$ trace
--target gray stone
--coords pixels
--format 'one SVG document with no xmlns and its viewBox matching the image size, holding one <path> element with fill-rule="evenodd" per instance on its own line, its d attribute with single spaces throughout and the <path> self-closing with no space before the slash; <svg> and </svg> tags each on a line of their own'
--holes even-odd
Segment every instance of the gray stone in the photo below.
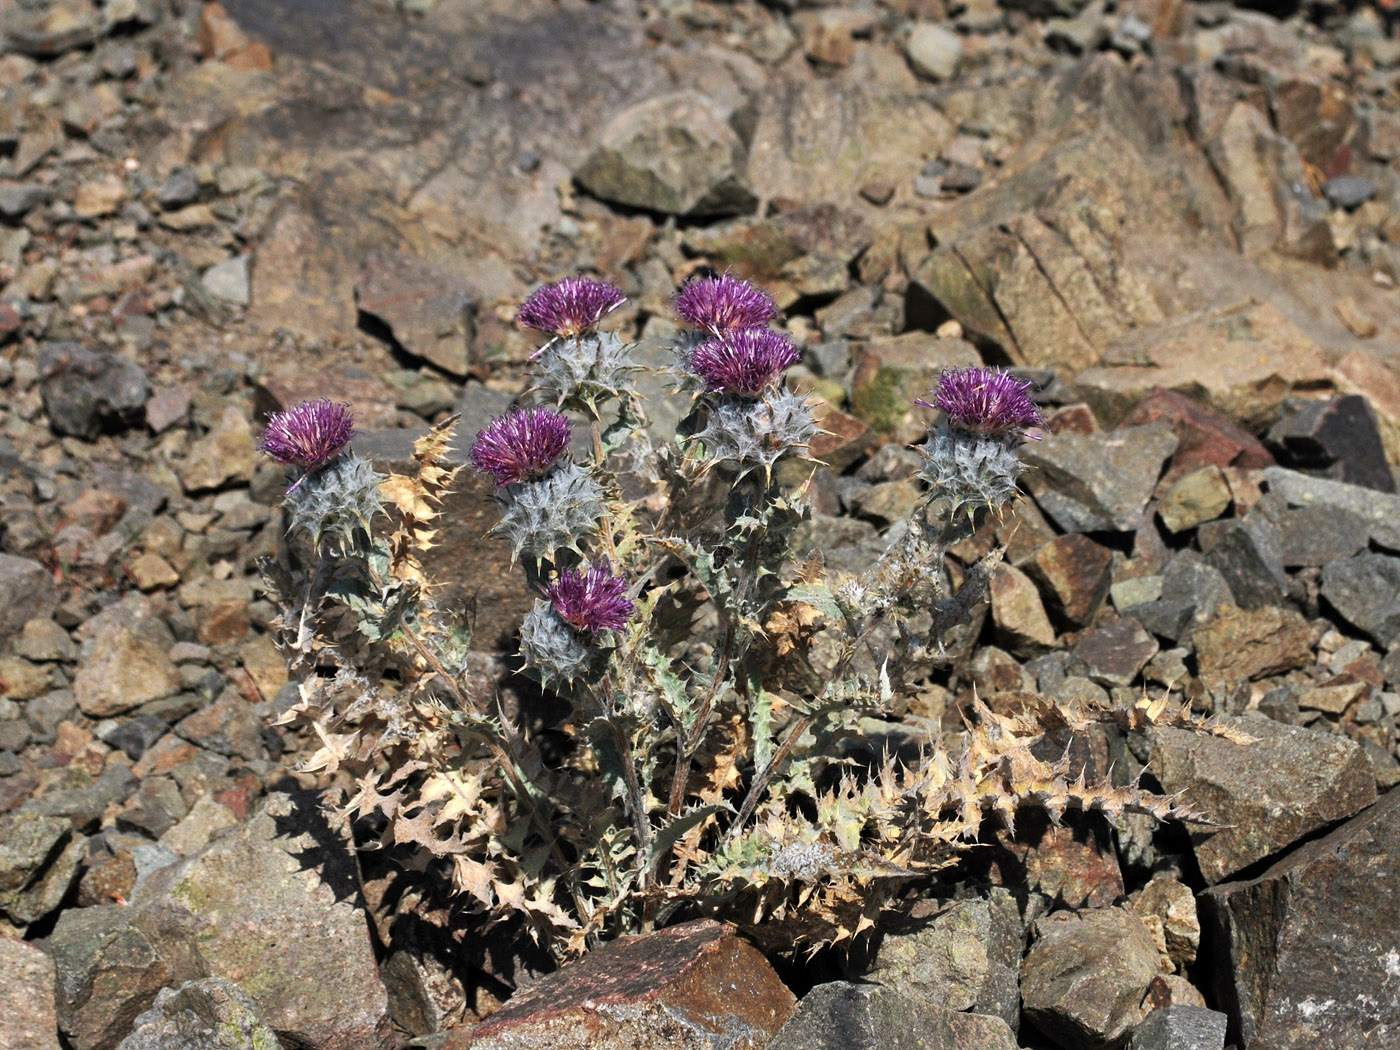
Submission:
<svg viewBox="0 0 1400 1050">
<path fill-rule="evenodd" d="M 185 165 L 179 165 L 173 168 L 158 193 L 157 200 L 161 207 L 168 210 L 177 209 L 196 202 L 200 195 L 200 183 L 193 169 Z"/>
<path fill-rule="evenodd" d="M 1134 1030 L 1127 1050 L 1222 1050 L 1225 1043 L 1228 1019 L 1227 1015 L 1202 1007 L 1187 1005 L 1173 1005 L 1154 1011 Z"/>
<path fill-rule="evenodd" d="M 201 281 L 205 290 L 218 299 L 237 306 L 247 306 L 250 300 L 250 286 L 249 255 L 241 254 L 230 258 L 209 268 L 203 275 Z"/>
<path fill-rule="evenodd" d="M 22 182 L 0 184 L 0 217 L 10 220 L 20 219 L 30 211 L 47 203 L 51 197 L 51 190 L 43 184 Z"/>
<path fill-rule="evenodd" d="M 1280 554 L 1285 568 L 1320 567 L 1334 561 L 1348 558 L 1366 548 L 1369 538 L 1368 524 L 1360 516 L 1344 508 L 1315 504 L 1293 508 L 1287 508 L 1274 515 L 1280 538 Z"/>
<path fill-rule="evenodd" d="M 1093 434 L 1063 433 L 1026 446 L 1022 456 L 1028 468 L 1024 479 L 1041 508 L 1063 529 L 1070 532 L 1130 531 L 1139 525 L 1164 464 L 1179 442 L 1170 425 L 1158 423 Z"/>
<path fill-rule="evenodd" d="M 644 935 L 620 939 L 537 981 L 478 1026 L 452 1030 L 441 1050 L 554 1050 L 561 1047 L 588 1047 L 597 1050 L 705 1050 L 719 1045 L 734 1050 L 758 1050 L 775 1045 L 772 1041 L 794 1010 L 795 1000 L 759 952 L 727 927 L 710 920 L 696 920 Z"/>
<path fill-rule="evenodd" d="M 1180 794 L 1180 805 L 1221 826 L 1200 829 L 1193 836 L 1194 851 L 1203 877 L 1212 885 L 1279 851 L 1311 832 L 1351 816 L 1370 804 L 1376 797 L 1375 776 L 1362 748 L 1347 738 L 1280 723 L 1263 715 L 1221 716 L 1220 724 L 1256 739 L 1256 744 L 1243 745 L 1218 737 L 1169 728 L 1157 730 L 1150 764 L 1167 794 Z"/>
<path fill-rule="evenodd" d="M 114 763 L 95 779 L 80 766 L 72 765 L 66 768 L 58 779 L 46 785 L 45 789 L 27 803 L 24 810 L 42 815 L 67 818 L 77 830 L 87 833 L 95 831 L 108 806 L 121 802 L 128 797 L 137 786 L 137 779 L 125 764 Z"/>
<path fill-rule="evenodd" d="M 1105 0 L 1092 0 L 1075 17 L 1047 20 L 1044 27 L 1045 41 L 1051 49 L 1073 55 L 1080 55 L 1098 50 L 1109 39 L 1109 29 L 1106 17 Z"/>
<path fill-rule="evenodd" d="M 46 953 L 34 945 L 0 932 L 0 988 L 4 989 L 5 1009 L 0 1012 L 0 1046 L 17 1050 L 60 1050 L 54 996 L 54 964 Z"/>
<path fill-rule="evenodd" d="M 1356 515 L 1366 522 L 1371 539 L 1381 546 L 1400 552 L 1400 496 L 1384 493 L 1334 480 L 1318 478 L 1280 467 L 1265 468 L 1264 475 L 1270 491 L 1283 497 L 1290 506 L 1301 507 L 1317 505 L 1344 510 Z"/>
<path fill-rule="evenodd" d="M 1161 971 L 1159 954 L 1150 931 L 1136 915 L 1119 907 L 1072 912 L 1058 911 L 1036 922 L 1037 939 L 1024 958 L 1021 974 L 1021 993 L 1026 1019 L 1062 1046 L 1098 1050 L 1109 1050 L 1124 1043 L 1130 1030 L 1142 1020 L 1145 1010 L 1142 1001 L 1150 983 Z"/>
<path fill-rule="evenodd" d="M 1327 201 L 1335 207 L 1350 210 L 1358 208 L 1376 195 L 1378 187 L 1374 180 L 1363 176 L 1351 175 L 1340 175 L 1329 179 L 1322 185 L 1322 192 Z"/>
<path fill-rule="evenodd" d="M 1381 648 L 1388 648 L 1400 638 L 1400 559 L 1373 552 L 1364 552 L 1353 557 L 1333 562 L 1323 567 L 1321 581 L 1321 594 L 1347 622 L 1370 635 Z"/>
<path fill-rule="evenodd" d="M 14 51 L 37 57 L 51 57 L 73 50 L 92 46 L 98 38 L 100 27 L 98 12 L 89 0 L 71 0 L 67 2 L 30 5 L 11 5 L 4 20 L 5 40 Z"/>
<path fill-rule="evenodd" d="M 1243 1046 L 1299 1050 L 1344 1050 L 1395 1045 L 1400 1038 L 1400 834 L 1400 792 L 1391 791 L 1382 800 L 1323 837 L 1302 845 L 1256 878 L 1223 884 L 1201 895 L 1202 908 L 1229 964 L 1217 967 L 1219 1000 L 1240 1022 L 1232 1036 Z"/>
<path fill-rule="evenodd" d="M 1282 603 L 1287 584 L 1283 564 L 1281 539 L 1277 527 L 1266 518 L 1251 516 L 1246 519 L 1233 519 L 1204 523 L 1198 531 L 1198 541 L 1208 563 L 1218 569 L 1228 585 L 1235 602 L 1240 608 L 1253 609 Z"/>
<path fill-rule="evenodd" d="M 113 904 L 64 911 L 45 945 L 55 963 L 59 1028 L 75 1050 L 109 1050 L 128 1034 L 137 1016 L 149 1007 L 158 992 L 173 976 L 172 969 L 196 967 L 194 944 L 178 945 L 174 957 L 159 948 L 160 938 L 143 923 L 137 923 L 132 909 Z"/>
<path fill-rule="evenodd" d="M 56 432 L 93 440 L 104 426 L 128 420 L 141 410 L 149 394 L 146 373 L 135 363 L 115 354 L 91 350 L 71 342 L 52 342 L 44 345 L 37 356 L 43 402 L 51 426 Z"/>
<path fill-rule="evenodd" d="M 955 76 L 962 60 L 963 44 L 961 36 L 940 24 L 931 22 L 919 22 L 913 27 L 905 44 L 905 52 L 911 66 L 916 73 L 935 81 L 950 80 Z"/>
<path fill-rule="evenodd" d="M 1234 597 L 1223 574 L 1196 552 L 1188 549 L 1177 552 L 1163 569 L 1161 602 L 1191 604 L 1193 621 L 1198 624 L 1206 622 L 1213 618 L 1222 606 L 1234 604 Z"/>
<path fill-rule="evenodd" d="M 647 210 L 684 216 L 730 215 L 749 211 L 757 202 L 745 171 L 747 160 L 745 146 L 715 101 L 694 92 L 678 92 L 638 103 L 611 120 L 574 176 L 585 189 L 601 199 Z"/>
<path fill-rule="evenodd" d="M 1154 635 L 1174 643 L 1179 642 L 1189 632 L 1196 610 L 1195 602 L 1159 599 L 1130 607 L 1126 612 Z"/>
<path fill-rule="evenodd" d="M 918 905 L 908 921 L 890 927 L 882 936 L 873 965 L 861 975 L 917 1000 L 939 1003 L 944 1009 L 994 1015 L 1002 1019 L 1014 1031 L 1019 1021 L 1018 973 L 1025 934 L 1016 902 L 1008 890 L 996 888 L 989 898 L 951 903 L 921 920 Z"/>
<path fill-rule="evenodd" d="M 927 999 L 910 995 L 882 984 L 870 985 L 834 982 L 816 986 L 801 1000 L 797 1010 L 768 1046 L 768 1050 L 1014 1050 L 1017 1041 L 1002 1018 L 952 1013 L 938 1005 L 936 996 Z"/>
<path fill-rule="evenodd" d="M 279 1050 L 284 1045 L 258 1015 L 254 1003 L 233 981 L 215 976 L 187 982 L 176 988 L 165 988 L 158 993 L 150 1009 L 137 1017 L 132 1032 L 118 1045 L 117 1050 Z"/>
<path fill-rule="evenodd" d="M 31 618 L 51 616 L 58 605 L 59 598 L 52 572 L 35 560 L 0 552 L 0 640 L 19 632 Z"/>
</svg>

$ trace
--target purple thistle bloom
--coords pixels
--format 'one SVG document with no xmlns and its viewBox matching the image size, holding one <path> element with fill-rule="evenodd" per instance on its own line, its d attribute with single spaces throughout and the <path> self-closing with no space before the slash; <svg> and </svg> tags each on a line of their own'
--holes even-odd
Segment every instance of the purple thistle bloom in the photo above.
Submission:
<svg viewBox="0 0 1400 1050">
<path fill-rule="evenodd" d="M 953 428 L 980 435 L 1000 436 L 1014 433 L 1024 436 L 1026 428 L 1044 426 L 1044 417 L 1028 393 L 1034 383 L 1018 379 L 1005 372 L 977 366 L 946 372 L 941 376 L 932 403 L 920 400 L 914 403 L 924 407 L 943 410 Z"/>
<path fill-rule="evenodd" d="M 754 398 L 787 368 L 798 360 L 801 351 L 788 336 L 769 328 L 753 327 L 736 330 L 702 343 L 691 352 L 690 366 L 705 382 L 707 389 Z"/>
<path fill-rule="evenodd" d="M 499 487 L 535 478 L 547 472 L 568 447 L 571 435 L 570 424 L 566 417 L 549 409 L 537 407 L 513 411 L 492 421 L 480 432 L 471 450 L 471 459 L 477 469 L 493 478 Z"/>
<path fill-rule="evenodd" d="M 518 319 L 522 325 L 562 337 L 576 336 L 592 329 L 604 317 L 626 302 L 626 296 L 611 283 L 593 278 L 577 276 L 542 286 L 533 292 L 519 308 Z"/>
<path fill-rule="evenodd" d="M 309 470 L 322 466 L 334 459 L 349 443 L 354 435 L 353 418 L 349 404 L 332 402 L 325 398 L 300 402 L 286 412 L 272 413 L 258 449 L 281 463 Z"/>
<path fill-rule="evenodd" d="M 765 325 L 779 314 L 771 295 L 749 282 L 726 274 L 716 277 L 702 278 L 688 281 L 675 296 L 674 305 L 677 314 L 688 323 L 718 336 L 737 330 Z"/>
<path fill-rule="evenodd" d="M 607 566 L 596 566 L 581 570 L 565 570 L 545 591 L 557 615 L 577 630 L 592 633 L 605 629 L 622 629 L 632 614 L 635 603 L 625 595 L 628 588 L 627 581 L 621 577 L 612 575 Z"/>
</svg>

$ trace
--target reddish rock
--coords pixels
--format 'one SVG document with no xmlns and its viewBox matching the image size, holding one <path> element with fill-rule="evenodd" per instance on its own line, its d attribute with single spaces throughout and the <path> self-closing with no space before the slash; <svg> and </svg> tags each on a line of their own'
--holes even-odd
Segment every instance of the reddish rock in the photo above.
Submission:
<svg viewBox="0 0 1400 1050">
<path fill-rule="evenodd" d="M 733 1050 L 758 1050 L 767 1045 L 795 1010 L 796 1001 L 759 952 L 727 927 L 711 920 L 699 920 L 639 937 L 624 938 L 535 983 L 490 1018 L 469 1030 L 452 1032 L 442 1050 L 554 1050 L 561 1047 L 588 1047 L 592 1050 L 692 1050 L 722 1045 Z"/>
<path fill-rule="evenodd" d="M 14 307 L 7 303 L 0 302 L 0 343 L 4 343 L 7 339 L 20 329 L 22 320 Z"/>
<path fill-rule="evenodd" d="M 1241 470 L 1260 469 L 1274 464 L 1274 458 L 1257 438 L 1225 417 L 1177 392 L 1158 387 L 1152 390 L 1124 420 L 1123 426 L 1134 426 L 1163 421 L 1171 425 L 1179 440 L 1178 448 L 1171 460 L 1166 476 L 1168 483 L 1203 466 L 1233 466 Z"/>
<path fill-rule="evenodd" d="M 1046 543 L 1023 568 L 1047 591 L 1051 611 L 1078 625 L 1089 624 L 1107 596 L 1110 588 L 1112 555 L 1110 550 L 1081 534 L 1066 534 Z"/>
<path fill-rule="evenodd" d="M 6 1009 L 0 1012 L 0 1046 L 38 1050 L 59 1050 L 54 993 L 54 965 L 49 956 L 39 947 L 0 933 L 0 987 L 4 988 Z"/>
<path fill-rule="evenodd" d="M 1044 813 L 1027 809 L 1018 814 L 1014 834 L 1001 830 L 991 863 L 992 881 L 1009 888 L 1025 887 L 1036 890 L 1071 907 L 1107 907 L 1126 892 L 1110 829 L 1101 817 L 1074 812 L 1067 813 L 1059 827 L 1052 826 Z"/>
<path fill-rule="evenodd" d="M 870 428 L 854 416 L 844 412 L 824 401 L 813 398 L 813 416 L 821 429 L 808 445 L 811 455 L 838 473 L 843 471 L 862 455 L 869 443 Z"/>
</svg>

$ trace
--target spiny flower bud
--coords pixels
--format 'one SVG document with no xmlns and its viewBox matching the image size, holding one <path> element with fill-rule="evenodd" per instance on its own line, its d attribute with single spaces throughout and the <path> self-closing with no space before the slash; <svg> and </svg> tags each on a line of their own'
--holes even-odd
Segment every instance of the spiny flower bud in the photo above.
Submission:
<svg viewBox="0 0 1400 1050">
<path fill-rule="evenodd" d="M 762 326 L 777 317 L 778 311 L 771 296 L 751 283 L 725 273 L 721 276 L 694 279 L 686 283 L 675 296 L 674 303 L 677 314 L 688 323 L 718 336 L 741 329 Z"/>
<path fill-rule="evenodd" d="M 605 629 L 620 630 L 630 617 L 635 603 L 627 596 L 628 582 L 620 576 L 612 575 L 606 566 L 592 566 L 585 569 L 566 570 L 546 589 L 546 594 L 557 614 L 577 630 L 594 634 Z"/>
<path fill-rule="evenodd" d="M 518 319 L 522 325 L 562 337 L 576 336 L 592 329 L 607 315 L 626 302 L 626 296 L 611 283 L 593 278 L 577 276 L 542 286 L 528 297 L 519 310 Z"/>
<path fill-rule="evenodd" d="M 925 459 L 919 473 L 931 486 L 930 497 L 948 500 L 954 513 L 963 508 L 974 510 L 981 506 L 998 507 L 1017 495 L 1017 481 L 1024 465 L 1019 454 L 1020 432 L 995 435 L 977 435 L 955 429 L 945 424 L 934 429 L 919 450 Z"/>
<path fill-rule="evenodd" d="M 354 435 L 353 418 L 349 405 L 322 398 L 300 402 L 287 411 L 272 414 L 258 449 L 281 463 L 310 470 L 324 465 L 336 457 L 349 443 Z"/>
<path fill-rule="evenodd" d="M 527 668 L 535 672 L 543 684 L 550 687 L 571 683 L 585 673 L 597 654 L 584 637 L 561 618 L 550 602 L 537 600 L 533 608 L 525 617 L 521 625 L 521 652 Z"/>
<path fill-rule="evenodd" d="M 733 396 L 722 397 L 710 408 L 706 428 L 693 437 L 704 446 L 710 464 L 726 460 L 738 463 L 743 474 L 761 465 L 767 479 L 777 458 L 789 452 L 804 453 L 818 429 L 805 398 L 784 388 L 769 393 L 755 400 Z"/>
<path fill-rule="evenodd" d="M 368 535 L 372 520 L 383 508 L 378 486 L 385 480 L 383 475 L 376 472 L 369 460 L 354 454 L 338 457 L 323 468 L 307 475 L 287 493 L 285 505 L 289 515 L 289 532 L 306 531 L 318 548 L 328 538 L 341 554 L 354 548 L 360 537 Z"/>
<path fill-rule="evenodd" d="M 924 407 L 942 410 L 953 428 L 977 435 L 1029 437 L 1025 429 L 1044 426 L 1044 417 L 1028 393 L 1033 385 L 1029 380 L 1020 380 L 1005 372 L 977 366 L 946 372 L 941 376 L 932 403 L 920 400 L 915 403 Z"/>
<path fill-rule="evenodd" d="M 638 367 L 633 360 L 630 346 L 613 332 L 597 332 L 554 341 L 541 355 L 538 367 L 538 389 L 560 405 L 570 402 L 588 407 L 596 414 L 601 401 L 622 398 L 630 386 L 630 376 Z"/>
<path fill-rule="evenodd" d="M 690 367 L 704 382 L 707 389 L 749 398 L 756 397 L 800 357 L 800 351 L 789 337 L 770 328 L 752 327 L 737 330 L 707 340 L 694 349 L 690 356 Z"/>
<path fill-rule="evenodd" d="M 564 463 L 539 480 L 498 489 L 497 497 L 502 506 L 502 518 L 496 529 L 508 537 L 515 555 L 524 554 L 537 559 L 553 557 L 556 551 L 567 548 L 577 549 L 579 542 L 595 533 L 603 510 L 604 493 L 600 484 L 584 467 L 574 463 Z"/>
<path fill-rule="evenodd" d="M 568 447 L 571 434 L 569 421 L 562 415 L 549 409 L 536 407 L 514 411 L 494 420 L 481 431 L 471 449 L 471 460 L 478 470 L 491 476 L 498 486 L 515 484 L 541 476 L 549 470 Z"/>
</svg>

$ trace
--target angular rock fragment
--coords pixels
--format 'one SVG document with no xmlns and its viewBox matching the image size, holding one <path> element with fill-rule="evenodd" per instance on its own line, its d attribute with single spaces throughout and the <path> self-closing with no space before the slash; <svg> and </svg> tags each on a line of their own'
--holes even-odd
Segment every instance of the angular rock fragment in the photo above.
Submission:
<svg viewBox="0 0 1400 1050">
<path fill-rule="evenodd" d="M 1012 1031 L 1000 1017 L 950 1012 L 942 1007 L 937 995 L 926 997 L 888 986 L 834 982 L 817 986 L 804 997 L 792 1017 L 768 1046 L 768 1050 L 976 1050 L 1014 1050 L 1017 1044 Z"/>
<path fill-rule="evenodd" d="M 1194 1005 L 1171 1005 L 1151 1012 L 1133 1032 L 1127 1050 L 1223 1050 L 1226 1038 L 1228 1018 L 1225 1014 Z"/>
<path fill-rule="evenodd" d="M 1283 724 L 1266 717 L 1253 715 L 1221 717 L 1222 725 L 1257 739 L 1256 745 L 1241 745 L 1226 739 L 1169 728 L 1157 729 L 1150 764 L 1166 793 L 1180 795 L 1180 805 L 1222 826 L 1200 829 L 1193 836 L 1195 855 L 1203 876 L 1211 885 L 1281 850 L 1312 831 L 1355 814 L 1375 800 L 1375 777 L 1362 748 L 1344 737 Z"/>
<path fill-rule="evenodd" d="M 1395 482 L 1388 465 L 1376 417 L 1366 398 L 1358 395 L 1339 395 L 1329 399 L 1298 402 L 1277 422 L 1268 435 L 1271 443 L 1282 448 L 1290 466 L 1327 476 L 1336 480 L 1386 493 L 1395 493 Z"/>
<path fill-rule="evenodd" d="M 1076 912 L 1058 911 L 1036 922 L 1036 940 L 1025 957 L 1021 973 L 1021 992 L 1026 1019 L 1062 1046 L 1098 1050 L 1120 1046 L 1146 1013 L 1142 1003 L 1149 984 L 1160 971 L 1159 956 L 1150 931 L 1135 914 L 1118 907 Z"/>
<path fill-rule="evenodd" d="M 394 338 L 409 354 L 421 358 L 455 376 L 464 376 L 470 368 L 470 349 L 475 333 L 473 299 L 462 280 L 417 258 L 400 253 L 374 252 L 367 256 L 356 287 L 358 308 L 386 325 Z"/>
<path fill-rule="evenodd" d="M 132 1031 L 115 1050 L 231 1050 L 275 1050 L 282 1046 L 275 1033 L 259 1018 L 254 1004 L 234 982 L 222 977 L 214 976 L 163 989 L 158 993 L 150 1009 L 137 1017 Z"/>
<path fill-rule="evenodd" d="M 1237 605 L 1246 610 L 1281 604 L 1287 587 L 1283 564 L 1281 538 L 1278 528 L 1266 518 L 1252 515 L 1247 518 L 1208 522 L 1200 527 L 1198 540 L 1207 562 L 1218 570 L 1224 578 Z"/>
<path fill-rule="evenodd" d="M 549 1050 L 564 1046 L 585 1046 L 597 1050 L 701 1050 L 721 1044 L 734 1050 L 763 1050 L 792 1014 L 796 1001 L 758 951 L 738 937 L 731 928 L 709 920 L 699 920 L 611 943 L 534 984 L 481 1024 L 450 1033 L 442 1050 Z"/>
<path fill-rule="evenodd" d="M 39 353 L 38 362 L 43 402 L 51 425 L 56 432 L 91 440 L 97 437 L 105 425 L 128 421 L 142 409 L 149 394 L 148 382 L 144 371 L 133 362 L 115 354 L 87 349 L 73 342 L 52 342 L 44 345 Z"/>
<path fill-rule="evenodd" d="M 1174 479 L 1207 466 L 1234 467 L 1240 470 L 1255 470 L 1274 465 L 1273 456 L 1257 438 L 1225 416 L 1180 393 L 1156 386 L 1123 419 L 1122 426 L 1138 426 L 1156 422 L 1169 422 L 1180 441 L 1170 463 L 1167 478 Z"/>
<path fill-rule="evenodd" d="M 1245 1045 L 1294 1050 L 1350 1050 L 1355 1047 L 1392 1045 L 1400 1036 L 1400 792 L 1394 792 L 1323 837 L 1305 844 L 1253 879 L 1223 884 L 1202 894 L 1203 913 L 1228 952 L 1228 966 L 1219 969 L 1218 991 L 1240 1023 L 1230 1036 Z"/>
<path fill-rule="evenodd" d="M 1365 632 L 1381 647 L 1388 648 L 1400 638 L 1400 558 L 1373 552 L 1364 552 L 1349 558 L 1333 562 L 1323 567 L 1321 581 L 1321 594 L 1346 622 Z"/>
<path fill-rule="evenodd" d="M 0 1012 L 0 1046 L 26 1050 L 60 1050 L 54 995 L 54 963 L 44 951 L 32 944 L 0 933 L 0 988 L 4 989 L 6 1008 Z"/>
<path fill-rule="evenodd" d="M 745 171 L 747 159 L 744 145 L 717 104 L 697 92 L 680 92 L 640 102 L 615 117 L 603 128 L 597 143 L 574 174 L 582 186 L 599 198 L 633 207 L 682 216 L 732 215 L 751 210 L 756 200 Z"/>
<path fill-rule="evenodd" d="M 1130 531 L 1138 526 L 1165 462 L 1177 447 L 1177 437 L 1165 423 L 1085 435 L 1069 433 L 1054 435 L 1025 448 L 1022 455 L 1027 467 L 1026 484 L 1043 510 L 1066 532 Z"/>
<path fill-rule="evenodd" d="M 1329 479 L 1318 478 L 1280 467 L 1265 469 L 1264 476 L 1271 492 L 1278 494 L 1292 507 L 1322 506 L 1346 511 L 1359 517 L 1365 522 L 1372 540 L 1377 544 L 1391 550 L 1400 551 L 1400 497 Z"/>
<path fill-rule="evenodd" d="M 1232 682 L 1260 677 L 1306 666 L 1311 662 L 1311 633 L 1306 621 L 1295 610 L 1269 607 L 1248 611 L 1225 605 L 1216 617 L 1195 630 L 1192 637 L 1197 653 L 1198 667 L 1203 678 Z"/>
<path fill-rule="evenodd" d="M 1083 625 L 1092 621 L 1108 594 L 1111 583 L 1112 551 L 1085 536 L 1072 533 L 1057 537 L 1041 546 L 1024 566 L 1026 572 L 1046 589 L 1050 611 L 1076 625 Z"/>
<path fill-rule="evenodd" d="M 987 899 L 961 901 L 938 908 L 933 902 L 921 902 L 907 918 L 883 932 L 874 962 L 860 975 L 915 999 L 939 1003 L 945 1010 L 966 1010 L 999 1017 L 1014 1031 L 1019 1022 L 1018 973 L 1025 935 L 1016 900 L 1009 890 L 996 888 Z"/>
</svg>

